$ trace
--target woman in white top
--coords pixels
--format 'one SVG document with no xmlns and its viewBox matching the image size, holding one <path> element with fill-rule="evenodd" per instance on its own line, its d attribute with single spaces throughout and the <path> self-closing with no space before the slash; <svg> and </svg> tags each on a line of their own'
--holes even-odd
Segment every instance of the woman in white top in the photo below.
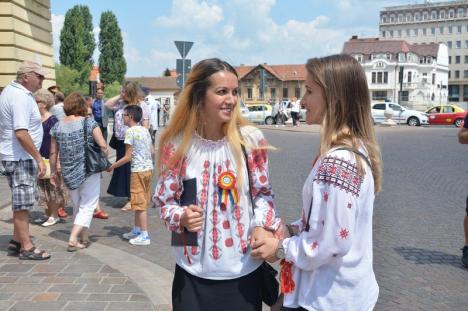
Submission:
<svg viewBox="0 0 468 311">
<path fill-rule="evenodd" d="M 321 125 L 321 135 L 320 150 L 309 176 L 304 185 L 302 194 L 303 198 L 302 217 L 292 225 L 299 233 L 283 240 L 268 238 L 254 243 L 252 254 L 255 258 L 268 258 L 271 262 L 281 258 L 281 285 L 284 296 L 283 310 L 333 310 L 360 311 L 373 309 L 377 301 L 379 289 L 373 269 L 372 220 L 374 197 L 381 187 L 381 156 L 375 137 L 374 128 L 371 116 L 369 93 L 365 75 L 359 63 L 352 57 L 345 55 L 334 55 L 329 57 L 310 59 L 307 63 L 306 93 L 301 101 L 306 109 L 306 123 Z"/>
<path fill-rule="evenodd" d="M 260 266 L 262 261 L 250 257 L 250 243 L 277 229 L 280 225 L 275 213 L 272 188 L 269 181 L 267 150 L 268 145 L 260 130 L 250 125 L 242 118 L 238 104 L 238 77 L 234 67 L 218 59 L 206 59 L 193 66 L 171 121 L 162 134 L 159 143 L 159 178 L 155 191 L 154 202 L 160 207 L 161 216 L 170 231 L 181 234 L 184 230 L 195 233 L 196 246 L 189 246 L 185 238 L 180 239 L 181 246 L 175 246 L 176 266 L 173 287 L 172 303 L 174 311 L 185 310 L 197 311 L 224 310 L 260 311 L 262 307 L 260 291 Z M 180 199 L 186 183 L 196 177 L 196 204 L 181 204 Z M 252 194 L 255 208 L 251 204 L 249 193 L 249 174 L 251 179 Z M 249 171 L 242 150 L 242 145 L 246 149 Z"/>
</svg>

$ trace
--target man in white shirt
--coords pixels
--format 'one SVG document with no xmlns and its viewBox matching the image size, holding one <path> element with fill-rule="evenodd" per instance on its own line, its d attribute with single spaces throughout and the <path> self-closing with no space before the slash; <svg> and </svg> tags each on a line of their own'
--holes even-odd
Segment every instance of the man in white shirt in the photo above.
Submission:
<svg viewBox="0 0 468 311">
<path fill-rule="evenodd" d="M 24 61 L 17 72 L 17 78 L 5 87 L 0 97 L 0 159 L 5 169 L 5 173 L 12 192 L 12 204 L 14 229 L 12 239 L 8 246 L 8 254 L 17 256 L 21 259 L 41 260 L 50 258 L 50 254 L 34 247 L 29 235 L 29 212 L 33 207 L 38 198 L 37 183 L 37 177 L 45 176 L 46 168 L 39 151 L 42 142 L 43 132 L 40 113 L 32 93 L 41 88 L 46 73 L 40 65 L 34 62 Z"/>
<path fill-rule="evenodd" d="M 159 104 L 157 100 L 151 95 L 147 95 L 145 99 L 145 103 L 147 106 L 149 113 L 150 132 L 153 143 L 155 142 L 157 130 L 159 125 L 158 121 L 158 112 Z"/>
<path fill-rule="evenodd" d="M 59 91 L 57 91 L 54 95 L 55 105 L 51 107 L 49 111 L 60 121 L 65 117 L 65 111 L 64 113 L 63 103 L 65 98 L 63 93 Z"/>
</svg>

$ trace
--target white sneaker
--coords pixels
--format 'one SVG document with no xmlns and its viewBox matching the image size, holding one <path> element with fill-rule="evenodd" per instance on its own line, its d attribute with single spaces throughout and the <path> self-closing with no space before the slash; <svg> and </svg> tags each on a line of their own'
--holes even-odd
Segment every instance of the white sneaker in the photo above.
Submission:
<svg viewBox="0 0 468 311">
<path fill-rule="evenodd" d="M 41 224 L 41 226 L 46 227 L 54 225 L 59 221 L 59 218 L 49 217 L 46 221 Z"/>
<path fill-rule="evenodd" d="M 130 239 L 129 243 L 133 245 L 150 245 L 150 238 L 149 236 L 145 237 L 144 238 L 141 234 L 136 237 L 137 238 Z"/>
<path fill-rule="evenodd" d="M 139 233 L 134 233 L 133 230 L 127 233 L 125 233 L 121 236 L 125 239 L 130 240 L 135 238 L 139 236 Z"/>
</svg>

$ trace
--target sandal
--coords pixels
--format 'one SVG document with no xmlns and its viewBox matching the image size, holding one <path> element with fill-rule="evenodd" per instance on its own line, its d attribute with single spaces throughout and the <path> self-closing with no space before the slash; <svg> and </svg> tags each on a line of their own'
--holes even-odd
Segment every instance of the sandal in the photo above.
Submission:
<svg viewBox="0 0 468 311">
<path fill-rule="evenodd" d="M 130 201 L 128 202 L 119 210 L 124 211 L 130 211 L 132 210 Z"/>
<path fill-rule="evenodd" d="M 85 245 L 80 243 L 77 241 L 73 242 L 69 241 L 68 244 L 67 251 L 70 252 L 76 252 L 77 250 L 84 249 L 86 247 Z"/>
<path fill-rule="evenodd" d="M 19 259 L 22 260 L 46 260 L 48 259 L 52 256 L 49 254 L 44 250 L 40 250 L 33 246 L 30 250 L 26 250 L 24 249 L 20 251 Z"/>
<path fill-rule="evenodd" d="M 11 239 L 9 243 L 7 248 L 8 256 L 17 256 L 20 254 L 21 248 L 21 243 L 12 239 Z"/>
<path fill-rule="evenodd" d="M 80 243 L 81 244 L 85 247 L 83 248 L 87 248 L 91 245 L 91 241 L 89 240 L 81 240 Z"/>
<path fill-rule="evenodd" d="M 105 212 L 101 210 L 102 211 L 99 211 L 93 214 L 94 219 L 95 218 L 102 219 L 108 219 L 108 214 Z"/>
<path fill-rule="evenodd" d="M 61 218 L 65 218 L 69 215 L 64 211 L 66 210 L 62 207 L 58 209 L 58 216 Z"/>
</svg>

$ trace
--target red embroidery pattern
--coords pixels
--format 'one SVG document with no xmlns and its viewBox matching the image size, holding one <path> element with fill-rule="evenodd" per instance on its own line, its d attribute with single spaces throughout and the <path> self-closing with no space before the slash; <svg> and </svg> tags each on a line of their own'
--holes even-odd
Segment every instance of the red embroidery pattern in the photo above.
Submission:
<svg viewBox="0 0 468 311">
<path fill-rule="evenodd" d="M 364 179 L 358 173 L 356 165 L 348 161 L 344 160 L 340 158 L 328 156 L 323 159 L 321 163 L 317 174 L 314 180 L 320 183 L 329 184 L 339 188 L 347 193 L 350 193 L 355 196 L 359 196 L 361 185 Z"/>
<path fill-rule="evenodd" d="M 318 247 L 318 242 L 316 241 L 314 241 L 311 246 L 311 249 L 314 250 Z"/>
<path fill-rule="evenodd" d="M 328 192 L 325 192 L 323 196 L 323 199 L 326 203 L 328 200 L 328 196 L 329 198 Z"/>
<path fill-rule="evenodd" d="M 345 229 L 347 228 L 342 228 L 339 233 L 340 238 L 343 239 L 347 239 L 349 235 L 349 230 Z"/>
<path fill-rule="evenodd" d="M 350 201 L 347 206 L 348 209 L 351 209 L 352 208 L 352 204 Z"/>
</svg>

